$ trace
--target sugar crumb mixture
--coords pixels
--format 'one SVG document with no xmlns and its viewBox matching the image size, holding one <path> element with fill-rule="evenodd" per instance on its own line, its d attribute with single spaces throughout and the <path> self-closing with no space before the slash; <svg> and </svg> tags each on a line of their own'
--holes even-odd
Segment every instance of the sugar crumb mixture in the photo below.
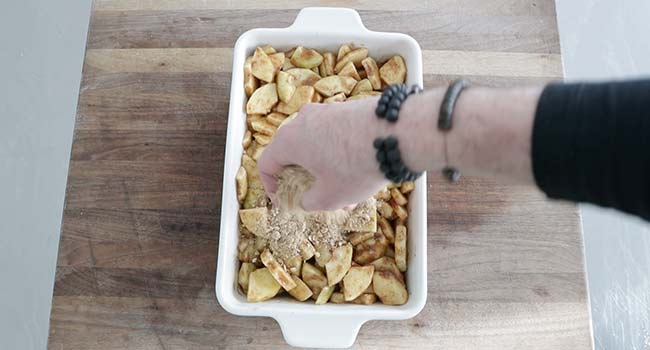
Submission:
<svg viewBox="0 0 650 350">
<path fill-rule="evenodd" d="M 372 218 L 372 211 L 374 207 L 370 200 L 359 204 L 354 211 L 345 210 L 306 212 L 301 205 L 302 198 L 314 182 L 313 176 L 303 168 L 296 166 L 291 166 L 285 168 L 279 175 L 277 179 L 278 186 L 274 198 L 274 204 L 268 214 L 269 246 L 270 250 L 279 258 L 286 261 L 300 254 L 300 247 L 310 242 L 314 247 L 327 247 L 331 249 L 345 242 L 346 227 L 352 222 L 359 223 L 369 222 Z"/>
</svg>

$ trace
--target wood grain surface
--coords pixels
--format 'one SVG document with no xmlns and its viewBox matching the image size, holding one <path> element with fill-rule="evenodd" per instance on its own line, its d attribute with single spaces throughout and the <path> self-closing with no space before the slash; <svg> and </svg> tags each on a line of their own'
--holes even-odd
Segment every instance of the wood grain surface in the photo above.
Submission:
<svg viewBox="0 0 650 350">
<path fill-rule="evenodd" d="M 219 307 L 214 290 L 224 148 L 233 45 L 240 34 L 254 27 L 287 27 L 303 6 L 320 5 L 319 1 L 119 0 L 95 0 L 91 19 L 72 150 L 51 317 L 49 345 L 50 349 L 286 349 L 278 325 L 269 318 L 236 317 Z M 428 302 L 419 316 L 407 321 L 372 321 L 362 327 L 354 349 L 591 349 L 591 337 L 578 210 L 574 205 L 548 201 L 536 189 L 498 185 L 489 181 L 464 178 L 459 185 L 448 185 L 435 174 L 429 175 Z M 444 0 L 429 2 L 396 1 L 336 1 L 326 3 L 357 8 L 368 29 L 403 32 L 412 35 L 423 48 L 425 85 L 432 86 L 463 75 L 480 84 L 496 86 L 545 82 L 563 78 L 554 2 L 550 0 Z"/>
</svg>

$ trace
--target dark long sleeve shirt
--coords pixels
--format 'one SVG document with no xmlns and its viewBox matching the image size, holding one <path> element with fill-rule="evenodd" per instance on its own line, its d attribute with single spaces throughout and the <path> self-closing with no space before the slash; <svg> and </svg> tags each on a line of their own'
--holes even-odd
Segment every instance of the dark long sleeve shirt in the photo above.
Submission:
<svg viewBox="0 0 650 350">
<path fill-rule="evenodd" d="M 533 130 L 532 149 L 533 171 L 537 185 L 551 198 L 564 199 L 580 202 L 588 202 L 607 207 L 612 207 L 650 220 L 650 80 L 605 83 L 553 84 L 545 88 L 538 103 Z"/>
</svg>

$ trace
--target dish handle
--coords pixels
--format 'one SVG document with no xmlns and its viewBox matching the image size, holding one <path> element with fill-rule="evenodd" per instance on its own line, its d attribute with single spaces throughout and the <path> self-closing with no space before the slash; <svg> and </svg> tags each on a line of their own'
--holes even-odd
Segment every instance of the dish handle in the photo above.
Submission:
<svg viewBox="0 0 650 350">
<path fill-rule="evenodd" d="M 363 24 L 357 11 L 347 8 L 323 7 L 309 7 L 301 9 L 293 24 L 286 29 L 297 31 L 332 32 L 363 32 L 368 31 Z"/>
<path fill-rule="evenodd" d="M 279 315 L 274 317 L 279 324 L 285 340 L 289 345 L 297 347 L 318 348 L 347 348 L 352 346 L 355 341 L 361 325 L 367 320 L 365 319 L 353 316 L 335 316 L 323 313 L 314 315 Z"/>
</svg>

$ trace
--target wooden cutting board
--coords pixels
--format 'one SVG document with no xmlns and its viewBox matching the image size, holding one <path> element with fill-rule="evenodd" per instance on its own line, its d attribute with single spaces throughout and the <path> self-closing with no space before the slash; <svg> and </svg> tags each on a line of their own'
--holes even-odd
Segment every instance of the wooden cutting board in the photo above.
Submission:
<svg viewBox="0 0 650 350">
<path fill-rule="evenodd" d="M 223 161 L 233 42 L 242 32 L 255 27 L 284 27 L 291 23 L 300 7 L 317 5 L 317 1 L 95 0 L 91 19 L 72 150 L 51 317 L 49 344 L 50 349 L 277 349 L 286 347 L 277 324 L 272 319 L 231 316 L 218 305 L 214 290 Z M 459 185 L 449 185 L 434 174 L 429 175 L 428 303 L 422 313 L 409 321 L 371 321 L 361 328 L 355 349 L 591 349 L 591 337 L 578 209 L 574 205 L 548 201 L 534 188 L 504 186 L 478 179 L 463 179 Z M 327 4 L 358 8 L 365 25 L 371 30 L 405 32 L 413 36 L 422 46 L 426 87 L 464 75 L 483 85 L 500 86 L 562 79 L 562 67 L 553 0 L 524 0 L 356 1 L 337 0 Z"/>
</svg>

